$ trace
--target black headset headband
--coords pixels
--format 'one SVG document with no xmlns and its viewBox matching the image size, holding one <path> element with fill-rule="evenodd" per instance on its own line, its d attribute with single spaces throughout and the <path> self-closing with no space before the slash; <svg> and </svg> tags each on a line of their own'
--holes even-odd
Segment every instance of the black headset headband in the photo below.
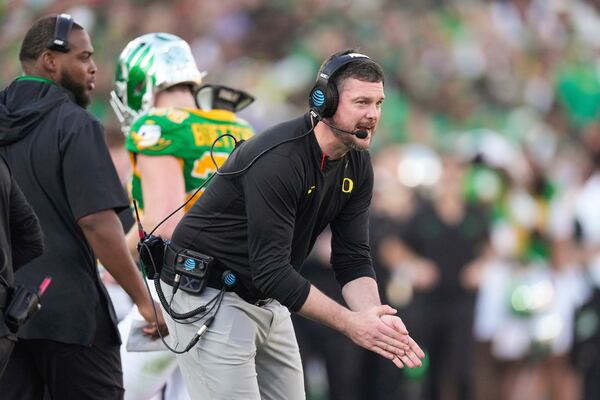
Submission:
<svg viewBox="0 0 600 400">
<path fill-rule="evenodd" d="M 72 26 L 74 22 L 72 17 L 68 14 L 63 13 L 56 17 L 56 22 L 53 39 L 50 40 L 46 48 L 53 50 L 65 53 L 69 51 L 68 36 L 71 31 Z"/>
<path fill-rule="evenodd" d="M 332 59 L 323 66 L 319 72 L 316 82 L 309 96 L 309 105 L 312 113 L 319 119 L 332 116 L 336 112 L 338 101 L 338 93 L 336 85 L 330 81 L 331 77 L 344 66 L 352 62 L 359 60 L 371 60 L 368 56 L 358 53 L 350 53 L 337 56 Z"/>
<path fill-rule="evenodd" d="M 347 64 L 360 59 L 366 59 L 371 60 L 368 56 L 358 53 L 349 53 L 342 55 L 338 56 L 329 61 L 326 65 L 324 65 L 317 78 L 317 84 L 321 84 L 326 86 L 330 79 L 339 69 Z"/>
</svg>

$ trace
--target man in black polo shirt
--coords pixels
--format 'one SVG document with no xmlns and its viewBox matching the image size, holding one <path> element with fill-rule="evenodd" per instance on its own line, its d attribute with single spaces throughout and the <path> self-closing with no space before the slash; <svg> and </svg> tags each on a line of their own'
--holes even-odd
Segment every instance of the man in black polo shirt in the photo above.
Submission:
<svg viewBox="0 0 600 400">
<path fill-rule="evenodd" d="M 92 58 L 93 50 L 88 34 L 67 15 L 42 18 L 31 27 L 24 38 L 19 57 L 25 74 L 0 93 L 0 139 L 5 144 L 0 150 L 13 171 L 14 177 L 38 216 L 44 233 L 46 252 L 16 274 L 16 283 L 36 285 L 46 276 L 52 276 L 52 284 L 44 296 L 44 306 L 18 334 L 19 339 L 0 384 L 1 399 L 41 399 L 46 388 L 53 399 L 120 399 L 123 395 L 118 336 L 113 308 L 98 275 L 96 256 L 131 296 L 148 323 L 147 334 L 155 333 L 157 326 L 153 324 L 152 302 L 134 262 L 126 247 L 123 230 L 116 212 L 128 208 L 128 200 L 121 186 L 107 149 L 102 127 L 85 109 L 95 86 L 96 66 Z M 162 329 L 164 322 L 160 316 L 158 329 Z"/>
<path fill-rule="evenodd" d="M 398 367 L 420 365 L 423 354 L 391 307 L 380 303 L 368 246 L 368 210 L 373 190 L 373 172 L 368 149 L 380 117 L 383 100 L 383 72 L 380 66 L 365 55 L 349 51 L 333 55 L 322 67 L 311 95 L 311 113 L 276 126 L 240 145 L 223 166 L 224 175 L 215 177 L 211 185 L 179 223 L 172 237 L 174 251 L 186 249 L 214 257 L 216 261 L 207 286 L 200 295 L 176 293 L 172 305 L 179 312 L 196 308 L 215 297 L 223 270 L 233 270 L 239 278 L 234 293 L 225 293 L 222 304 L 210 326 L 193 350 L 179 356 L 178 361 L 191 397 L 200 399 L 304 399 L 302 364 L 288 309 L 341 331 L 356 343 L 389 359 Z M 332 232 L 332 266 L 348 307 L 341 306 L 310 284 L 298 271 L 321 232 L 329 224 Z M 185 344 L 211 320 L 204 319 L 193 325 L 169 324 L 179 342 Z M 163 278 L 168 283 L 174 283 L 168 277 L 171 257 L 167 254 Z"/>
</svg>

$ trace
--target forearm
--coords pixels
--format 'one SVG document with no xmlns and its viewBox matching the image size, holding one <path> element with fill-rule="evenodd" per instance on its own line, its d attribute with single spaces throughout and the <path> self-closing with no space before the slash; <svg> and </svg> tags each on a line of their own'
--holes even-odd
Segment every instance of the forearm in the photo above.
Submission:
<svg viewBox="0 0 600 400">
<path fill-rule="evenodd" d="M 123 233 L 121 224 L 116 213 L 112 210 L 106 210 L 81 218 L 78 222 L 81 228 L 96 256 L 107 270 L 129 295 L 138 306 L 143 305 L 150 302 L 150 298 L 136 265 L 127 247 Z"/>
<path fill-rule="evenodd" d="M 303 316 L 317 321 L 339 331 L 361 346 L 377 353 L 389 359 L 394 359 L 395 354 L 404 355 L 406 350 L 410 349 L 410 339 L 404 326 L 397 317 L 394 324 L 387 325 L 381 317 L 385 315 L 390 316 L 395 314 L 395 310 L 388 306 L 376 306 L 357 311 L 352 311 L 329 298 L 322 293 L 315 287 L 311 286 L 309 295 L 299 312 Z M 399 363 L 401 366 L 401 361 L 394 361 Z M 354 287 L 359 288 L 360 284 Z"/>
<path fill-rule="evenodd" d="M 381 301 L 379 295 L 377 283 L 375 280 L 369 277 L 363 277 L 354 280 L 346 284 L 342 289 L 342 294 L 350 309 L 354 311 L 361 311 L 376 306 L 381 305 Z"/>
<path fill-rule="evenodd" d="M 298 312 L 300 315 L 328 326 L 345 334 L 347 321 L 352 311 L 336 302 L 323 293 L 313 285 L 311 285 L 309 294 L 305 302 Z"/>
<path fill-rule="evenodd" d="M 137 261 L 139 259 L 139 255 L 137 251 L 137 246 L 139 242 L 139 236 L 138 229 L 136 223 L 125 236 L 127 248 L 133 259 Z"/>
<path fill-rule="evenodd" d="M 341 332 L 345 332 L 347 321 L 353 311 L 362 311 L 377 306 L 381 305 L 376 281 L 369 277 L 363 277 L 350 282 L 343 287 L 342 292 L 344 298 L 350 309 L 343 306 L 333 300 L 318 290 L 315 286 L 311 285 L 309 294 L 307 299 L 299 311 L 300 315 L 319 322 L 331 327 Z"/>
</svg>

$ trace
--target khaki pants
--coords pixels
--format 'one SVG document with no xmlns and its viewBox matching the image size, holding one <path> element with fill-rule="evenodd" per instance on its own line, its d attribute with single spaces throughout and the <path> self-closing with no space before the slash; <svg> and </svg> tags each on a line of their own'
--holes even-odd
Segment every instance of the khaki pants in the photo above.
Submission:
<svg viewBox="0 0 600 400">
<path fill-rule="evenodd" d="M 233 293 L 225 293 L 220 309 L 213 323 L 194 348 L 184 354 L 176 356 L 191 399 L 213 400 L 252 399 L 272 400 L 279 399 L 296 400 L 305 399 L 302 365 L 298 347 L 289 311 L 278 302 L 274 300 L 260 307 L 248 303 Z M 202 325 L 205 318 L 190 325 L 177 324 L 165 313 L 170 332 L 170 343 L 179 350 L 183 349 Z M 218 293 L 217 289 L 206 288 L 200 296 L 193 296 L 181 291 L 176 293 L 172 306 L 175 311 L 181 313 L 186 312 L 206 303 Z M 172 288 L 161 281 L 166 298 L 170 300 Z"/>
</svg>

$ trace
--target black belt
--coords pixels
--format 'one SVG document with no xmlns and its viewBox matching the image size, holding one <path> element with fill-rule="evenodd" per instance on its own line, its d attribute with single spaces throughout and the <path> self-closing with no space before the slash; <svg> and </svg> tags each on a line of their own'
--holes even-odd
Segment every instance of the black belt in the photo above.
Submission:
<svg viewBox="0 0 600 400">
<path fill-rule="evenodd" d="M 234 292 L 245 301 L 249 303 L 260 307 L 267 304 L 273 300 L 270 298 L 263 298 L 252 295 L 242 286 L 238 277 L 236 285 L 232 287 L 224 287 L 222 279 L 223 270 L 214 265 L 212 265 L 207 273 L 206 282 L 206 286 L 219 290 L 224 290 L 228 292 Z M 174 280 L 176 274 L 174 270 L 175 261 L 178 253 L 171 245 L 168 245 L 165 252 L 164 263 L 160 277 L 162 281 L 172 286 L 176 285 Z M 181 276 L 180 289 L 192 295 L 200 295 L 201 291 L 200 281 L 196 279 L 183 276 Z"/>
</svg>

